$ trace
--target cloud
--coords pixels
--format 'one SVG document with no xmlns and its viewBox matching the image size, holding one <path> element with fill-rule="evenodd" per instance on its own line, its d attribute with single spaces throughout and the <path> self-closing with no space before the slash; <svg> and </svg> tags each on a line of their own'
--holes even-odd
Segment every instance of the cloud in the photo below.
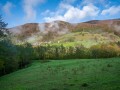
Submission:
<svg viewBox="0 0 120 90">
<path fill-rule="evenodd" d="M 93 5 L 87 5 L 86 7 L 85 5 L 81 11 L 79 8 L 72 7 L 65 13 L 64 17 L 66 20 L 67 21 L 73 21 L 76 20 L 74 21 L 78 20 L 83 19 L 87 17 L 92 17 L 97 15 L 99 11 L 98 8 Z"/>
<path fill-rule="evenodd" d="M 35 20 L 36 18 L 36 12 L 35 8 L 40 4 L 44 2 L 46 0 L 23 0 L 23 8 L 26 15 L 26 17 L 25 15 L 26 20 Z"/>
<path fill-rule="evenodd" d="M 63 0 L 61 3 L 71 4 L 75 2 L 76 1 L 78 0 Z"/>
<path fill-rule="evenodd" d="M 54 15 L 52 17 L 48 17 L 50 16 L 44 18 L 44 20 L 48 22 L 58 20 L 66 21 L 71 22 L 79 22 L 79 21 L 88 17 L 94 17 L 98 15 L 99 11 L 99 9 L 95 6 L 91 4 L 89 4 L 85 6 L 82 7 L 82 9 L 79 8 L 71 5 L 69 4 L 60 3 L 59 8 L 55 13 L 54 11 Z"/>
<path fill-rule="evenodd" d="M 46 16 L 47 15 L 51 16 L 54 15 L 54 12 L 51 12 L 48 8 L 46 11 L 41 13 L 41 15 Z"/>
<path fill-rule="evenodd" d="M 119 13 L 120 13 L 120 6 L 112 6 L 106 9 L 101 12 L 101 15 L 106 15 L 107 14 L 111 15 L 115 15 Z"/>
<path fill-rule="evenodd" d="M 12 14 L 11 13 L 11 10 L 14 5 L 10 2 L 7 2 L 3 7 L 3 11 L 8 15 Z"/>
<path fill-rule="evenodd" d="M 120 26 L 118 25 L 114 25 L 115 30 L 118 32 L 120 32 Z"/>
<path fill-rule="evenodd" d="M 82 0 L 81 3 L 81 5 L 94 4 L 94 5 L 97 4 L 105 5 L 109 3 L 109 1 L 107 0 Z"/>
<path fill-rule="evenodd" d="M 84 5 L 92 3 L 96 3 L 95 0 L 82 0 L 81 5 Z"/>
</svg>

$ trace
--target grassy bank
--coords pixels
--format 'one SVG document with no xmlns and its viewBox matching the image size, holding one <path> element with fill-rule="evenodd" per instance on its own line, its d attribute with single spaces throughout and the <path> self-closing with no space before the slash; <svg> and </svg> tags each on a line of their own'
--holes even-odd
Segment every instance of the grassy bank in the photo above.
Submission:
<svg viewBox="0 0 120 90">
<path fill-rule="evenodd" d="M 0 77 L 0 90 L 98 90 L 120 90 L 120 58 L 112 58 L 110 59 L 92 59 L 66 60 L 53 60 L 49 62 L 43 63 L 42 63 L 39 61 L 34 61 L 30 67 L 20 70 L 4 76 Z"/>
</svg>

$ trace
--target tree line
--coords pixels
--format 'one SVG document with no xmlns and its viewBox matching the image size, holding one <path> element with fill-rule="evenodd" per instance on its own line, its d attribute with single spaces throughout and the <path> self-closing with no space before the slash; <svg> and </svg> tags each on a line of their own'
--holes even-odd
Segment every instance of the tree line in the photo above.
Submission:
<svg viewBox="0 0 120 90">
<path fill-rule="evenodd" d="M 119 57 L 120 51 L 119 46 L 118 46 L 115 44 L 102 44 L 98 45 L 95 45 L 89 48 L 85 48 L 85 47 L 81 45 L 82 46 L 72 47 L 73 46 L 69 47 L 64 47 L 63 45 L 59 46 L 52 46 L 48 45 L 44 46 L 39 46 L 34 48 L 34 54 L 36 58 L 37 59 L 41 60 L 52 59 L 56 60 L 57 59 L 84 59 L 99 58 L 108 58 L 115 57 Z"/>
<path fill-rule="evenodd" d="M 33 60 L 42 60 L 44 61 L 52 59 L 51 60 L 69 59 L 76 59 L 93 58 L 105 58 L 118 57 L 120 56 L 120 52 L 119 45 L 120 47 L 120 42 L 119 42 L 116 44 L 105 44 L 95 45 L 89 48 L 86 48 L 83 46 L 82 45 L 74 47 L 64 47 L 63 45 L 57 46 L 52 46 L 48 44 L 46 45 L 34 47 L 31 44 L 27 43 L 20 45 L 14 45 L 11 40 L 10 37 L 10 35 L 6 28 L 7 24 L 3 22 L 3 21 L 0 17 L 0 76 L 10 73 L 17 70 L 28 66 L 32 61 Z"/>
<path fill-rule="evenodd" d="M 81 45 L 82 46 L 72 47 L 64 47 L 63 45 L 59 46 L 52 46 L 48 45 L 42 46 L 32 47 L 32 45 L 28 43 L 26 43 L 22 45 L 13 45 L 11 41 L 6 39 L 7 40 L 4 40 L 0 41 L 0 75 L 3 75 L 14 71 L 18 69 L 23 68 L 30 64 L 32 60 L 50 60 L 71 59 L 84 59 L 89 58 L 87 59 L 94 58 L 104 58 L 119 57 L 120 55 L 120 50 L 118 46 L 116 45 L 109 44 L 109 45 L 104 44 L 98 45 L 93 46 L 89 48 L 85 48 L 85 47 Z"/>
</svg>

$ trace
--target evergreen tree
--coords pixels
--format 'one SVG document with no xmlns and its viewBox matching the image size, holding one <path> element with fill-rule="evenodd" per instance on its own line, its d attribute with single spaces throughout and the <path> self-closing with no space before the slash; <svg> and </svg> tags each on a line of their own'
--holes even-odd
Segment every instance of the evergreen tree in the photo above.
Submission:
<svg viewBox="0 0 120 90">
<path fill-rule="evenodd" d="M 1 15 L 0 16 L 0 38 L 3 37 L 7 36 L 8 32 L 7 28 L 6 30 L 7 23 L 4 22 Z"/>
</svg>

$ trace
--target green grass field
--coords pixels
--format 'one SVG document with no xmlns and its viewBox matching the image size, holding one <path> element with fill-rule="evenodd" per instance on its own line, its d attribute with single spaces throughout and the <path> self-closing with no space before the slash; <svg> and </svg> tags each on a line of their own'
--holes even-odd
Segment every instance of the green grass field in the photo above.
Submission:
<svg viewBox="0 0 120 90">
<path fill-rule="evenodd" d="M 0 90 L 120 90 L 120 58 L 113 58 L 109 59 L 88 59 L 70 60 L 53 60 L 49 62 L 43 63 L 42 63 L 39 61 L 34 61 L 28 68 L 22 69 L 7 75 L 0 77 Z"/>
</svg>

